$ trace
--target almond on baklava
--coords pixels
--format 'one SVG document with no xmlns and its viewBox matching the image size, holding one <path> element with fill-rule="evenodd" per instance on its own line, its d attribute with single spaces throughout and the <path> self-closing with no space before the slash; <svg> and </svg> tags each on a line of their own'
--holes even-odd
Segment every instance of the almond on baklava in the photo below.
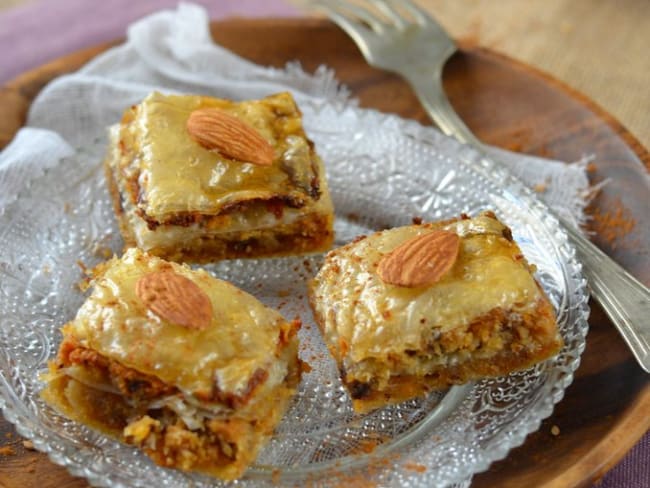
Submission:
<svg viewBox="0 0 650 488">
<path fill-rule="evenodd" d="M 363 412 L 423 395 L 430 391 L 486 377 L 501 376 L 530 366 L 556 354 L 563 344 L 557 328 L 553 307 L 532 274 L 533 268 L 527 262 L 507 226 L 500 222 L 492 212 L 485 212 L 473 218 L 465 216 L 451 221 L 414 225 L 385 230 L 357 240 L 327 254 L 323 265 L 310 287 L 310 303 L 329 350 L 338 364 L 342 380 L 351 395 L 355 410 Z"/>
<path fill-rule="evenodd" d="M 155 92 L 126 110 L 120 122 L 109 129 L 110 143 L 105 165 L 106 175 L 120 229 L 127 247 L 137 246 L 148 252 L 170 260 L 192 262 L 204 262 L 227 258 L 290 255 L 327 250 L 333 239 L 333 211 L 322 162 L 303 129 L 301 114 L 290 93 L 279 93 L 262 99 L 237 102 L 204 96 L 186 95 L 165 95 Z"/>
<path fill-rule="evenodd" d="M 56 357 L 45 375 L 44 399 L 68 417 L 140 448 L 161 466 L 200 472 L 231 480 L 241 476 L 279 423 L 300 381 L 301 363 L 298 358 L 297 321 L 288 322 L 278 313 L 231 284 L 213 277 L 206 272 L 162 260 L 133 247 L 120 259 L 114 258 L 96 269 L 92 281 L 93 289 L 74 319 L 62 327 L 63 339 Z"/>
</svg>

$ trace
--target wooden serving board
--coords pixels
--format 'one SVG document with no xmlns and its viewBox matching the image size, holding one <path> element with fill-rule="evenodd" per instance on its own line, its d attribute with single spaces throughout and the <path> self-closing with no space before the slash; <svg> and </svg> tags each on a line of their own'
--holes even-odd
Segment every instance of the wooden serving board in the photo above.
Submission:
<svg viewBox="0 0 650 488">
<path fill-rule="evenodd" d="M 527 66 L 484 49 L 468 45 L 450 60 L 444 73 L 445 85 L 451 101 L 471 129 L 485 142 L 518 151 L 571 162 L 591 153 L 595 156 L 589 175 L 593 183 L 610 179 L 595 200 L 592 209 L 597 220 L 595 242 L 646 284 L 650 283 L 650 236 L 648 215 L 650 198 L 644 178 L 650 166 L 650 155 L 616 120 L 578 93 Z M 517 449 L 474 479 L 473 487 L 546 487 L 587 486 L 614 466 L 650 427 L 650 383 L 598 305 L 593 302 L 587 346 L 575 379 L 551 417 Z M 348 85 L 363 106 L 430 123 L 408 85 L 396 76 L 368 67 L 352 41 L 334 25 L 323 19 L 276 19 L 254 20 L 234 19 L 212 24 L 215 41 L 256 63 L 278 66 L 297 58 L 308 72 L 323 64 L 334 68 L 339 79 Z M 0 89 L 0 148 L 7 144 L 24 122 L 29 105 L 41 88 L 54 77 L 74 70 L 106 48 L 109 44 L 74 53 L 24 74 Z M 26 450 L 12 426 L 0 417 L 0 444 L 14 448 L 15 454 L 0 456 L 0 487 L 87 487 L 87 481 L 73 477 L 38 451 Z"/>
</svg>

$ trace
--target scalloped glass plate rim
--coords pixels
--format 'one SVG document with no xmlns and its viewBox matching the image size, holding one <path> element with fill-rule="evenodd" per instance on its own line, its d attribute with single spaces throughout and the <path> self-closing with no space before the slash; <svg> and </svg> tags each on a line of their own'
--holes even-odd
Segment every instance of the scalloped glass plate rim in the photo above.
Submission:
<svg viewBox="0 0 650 488">
<path fill-rule="evenodd" d="M 577 328 L 582 336 L 582 341 L 572 362 L 566 365 L 568 369 L 558 388 L 542 400 L 540 407 L 534 414 L 527 410 L 528 417 L 534 418 L 519 419 L 515 426 L 511 426 L 503 432 L 510 437 L 507 445 L 497 444 L 496 448 L 482 452 L 474 466 L 466 466 L 458 472 L 458 480 L 484 470 L 493 462 L 504 458 L 509 450 L 522 444 L 528 434 L 538 429 L 541 421 L 552 413 L 553 406 L 562 399 L 565 388 L 573 381 L 573 373 L 578 367 L 588 326 L 586 320 L 588 315 L 586 287 L 580 272 L 580 266 L 575 259 L 575 251 L 567 241 L 566 233 L 561 229 L 556 219 L 546 211 L 544 204 L 537 200 L 532 192 L 502 169 L 496 166 L 493 162 L 470 147 L 463 146 L 450 139 L 445 139 L 453 151 L 457 152 L 458 157 L 468 168 L 504 188 L 529 210 L 548 231 L 552 230 L 555 246 L 563 249 L 566 260 L 564 264 L 565 280 L 571 279 L 576 289 L 577 303 L 576 319 Z M 20 434 L 31 439 L 39 450 L 46 452 L 52 461 L 65 467 L 74 474 L 86 477 L 91 482 L 103 485 L 115 481 L 105 477 L 105 473 L 97 472 L 90 466 L 69 459 L 48 441 L 37 425 L 19 412 L 14 392 L 3 373 L 0 385 L 0 406 L 6 418 L 15 425 Z M 424 131 L 431 130 L 415 122 L 398 119 L 398 124 L 418 143 L 425 144 L 430 143 Z M 365 117 L 385 118 L 395 120 L 395 116 L 381 114 L 371 110 L 365 110 Z M 28 187 L 8 208 L 18 205 L 29 189 Z M 50 172 L 58 170 L 56 166 L 37 178 L 43 178 Z M 568 267 L 571 272 L 571 278 L 565 275 Z"/>
</svg>

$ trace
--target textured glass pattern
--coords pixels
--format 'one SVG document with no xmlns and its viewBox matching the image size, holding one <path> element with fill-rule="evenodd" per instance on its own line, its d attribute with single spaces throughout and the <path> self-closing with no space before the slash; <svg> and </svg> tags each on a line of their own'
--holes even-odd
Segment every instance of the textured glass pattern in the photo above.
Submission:
<svg viewBox="0 0 650 488">
<path fill-rule="evenodd" d="M 548 416 L 571 382 L 585 344 L 588 311 L 585 284 L 573 251 L 554 218 L 523 187 L 474 151 L 415 123 L 375 112 L 313 103 L 302 106 L 306 128 L 326 164 L 336 212 L 337 245 L 379 229 L 410 223 L 414 217 L 432 220 L 492 209 L 508 224 L 527 258 L 538 267 L 538 278 L 555 306 L 566 346 L 557 357 L 524 372 L 471 384 L 364 415 L 355 415 L 307 307 L 306 284 L 318 269 L 322 256 L 223 262 L 207 268 L 216 275 L 231 281 L 282 312 L 287 318 L 302 317 L 301 356 L 312 366 L 281 425 L 252 468 L 235 486 L 349 485 L 361 481 L 384 486 L 419 487 L 466 485 L 471 474 L 484 470 L 516 446 Z M 121 444 L 59 415 L 39 399 L 39 374 L 54 355 L 61 337 L 57 329 L 74 316 L 84 297 L 78 287 L 85 266 L 89 268 L 122 249 L 100 163 L 106 143 L 99 139 L 32 181 L 0 218 L 0 403 L 7 419 L 54 461 L 99 486 L 221 486 L 217 480 L 158 467 L 135 449 Z"/>
</svg>

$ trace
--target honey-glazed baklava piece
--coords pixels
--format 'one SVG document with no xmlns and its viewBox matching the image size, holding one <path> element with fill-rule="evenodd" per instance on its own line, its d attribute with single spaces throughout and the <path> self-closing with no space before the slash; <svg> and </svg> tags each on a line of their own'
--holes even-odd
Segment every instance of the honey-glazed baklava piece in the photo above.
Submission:
<svg viewBox="0 0 650 488">
<path fill-rule="evenodd" d="M 563 344 L 557 328 L 553 307 L 532 274 L 533 268 L 527 262 L 507 226 L 500 222 L 491 211 L 472 218 L 465 216 L 455 220 L 399 227 L 364 237 L 330 252 L 310 288 L 310 303 L 329 349 L 339 367 L 342 380 L 352 397 L 355 410 L 363 412 L 480 378 L 506 375 L 512 371 L 524 369 L 556 354 Z"/>
<path fill-rule="evenodd" d="M 301 370 L 296 333 L 300 325 L 299 321 L 288 322 L 278 313 L 228 282 L 216 279 L 204 271 L 165 261 L 132 247 L 121 259 L 115 258 L 97 269 L 92 280 L 93 289 L 74 319 L 62 327 L 63 341 L 45 379 L 44 399 L 68 417 L 139 448 L 161 466 L 205 473 L 229 480 L 238 478 L 254 460 L 280 420 L 299 383 Z"/>
<path fill-rule="evenodd" d="M 126 110 L 120 123 L 110 128 L 110 141 L 105 170 L 120 228 L 127 247 L 136 246 L 152 254 L 174 261 L 205 262 L 229 258 L 287 255 L 322 251 L 329 248 L 333 239 L 333 210 L 322 162 L 303 129 L 301 113 L 289 93 L 280 93 L 258 100 L 236 102 L 204 96 L 184 95 L 166 95 L 154 92 L 140 103 Z"/>
</svg>

